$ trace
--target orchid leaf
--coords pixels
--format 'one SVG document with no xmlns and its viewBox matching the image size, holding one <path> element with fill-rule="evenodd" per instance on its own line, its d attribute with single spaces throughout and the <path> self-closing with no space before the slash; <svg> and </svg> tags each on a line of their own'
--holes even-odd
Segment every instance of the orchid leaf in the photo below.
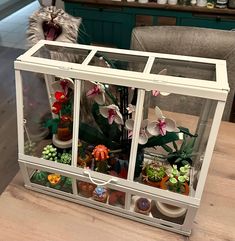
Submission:
<svg viewBox="0 0 235 241">
<path fill-rule="evenodd" d="M 172 132 L 166 132 L 168 133 L 164 136 L 158 135 L 160 136 L 153 136 L 149 138 L 147 143 L 144 145 L 139 145 L 139 148 L 153 147 L 156 146 L 162 146 L 168 143 L 178 140 L 178 135 L 176 133 Z"/>
<path fill-rule="evenodd" d="M 162 146 L 162 147 L 166 152 L 171 153 L 173 152 L 173 149 L 167 145 L 165 144 L 163 145 Z"/>
<path fill-rule="evenodd" d="M 119 149 L 120 147 L 120 145 L 119 145 L 108 138 L 101 132 L 96 128 L 89 125 L 85 123 L 80 123 L 79 134 L 79 138 L 87 143 L 96 145 L 98 144 L 102 144 L 106 146 L 111 149 Z"/>
</svg>

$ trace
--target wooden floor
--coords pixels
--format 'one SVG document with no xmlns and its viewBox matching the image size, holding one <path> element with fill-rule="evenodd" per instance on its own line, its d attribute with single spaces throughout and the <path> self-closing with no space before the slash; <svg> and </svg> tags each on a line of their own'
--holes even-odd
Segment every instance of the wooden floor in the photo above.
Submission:
<svg viewBox="0 0 235 241">
<path fill-rule="evenodd" d="M 24 52 L 24 50 L 2 47 L 0 47 L 0 124 L 0 135 L 1 139 L 0 146 L 0 194 L 2 192 L 12 179 L 18 171 L 17 154 L 17 145 L 16 112 L 15 89 L 14 64 L 14 60 L 20 55 Z"/>
</svg>

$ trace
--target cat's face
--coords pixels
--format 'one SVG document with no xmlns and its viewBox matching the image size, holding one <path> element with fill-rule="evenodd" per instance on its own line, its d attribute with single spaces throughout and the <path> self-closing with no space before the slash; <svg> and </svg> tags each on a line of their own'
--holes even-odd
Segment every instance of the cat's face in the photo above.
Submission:
<svg viewBox="0 0 235 241">
<path fill-rule="evenodd" d="M 32 15 L 29 19 L 29 24 L 27 32 L 27 37 L 29 45 L 31 46 L 35 44 L 40 40 L 44 39 L 48 40 L 65 42 L 76 43 L 80 24 L 81 22 L 81 18 L 76 18 L 66 13 L 62 9 L 58 9 L 54 6 L 45 7 L 40 9 L 32 14 Z"/>
</svg>

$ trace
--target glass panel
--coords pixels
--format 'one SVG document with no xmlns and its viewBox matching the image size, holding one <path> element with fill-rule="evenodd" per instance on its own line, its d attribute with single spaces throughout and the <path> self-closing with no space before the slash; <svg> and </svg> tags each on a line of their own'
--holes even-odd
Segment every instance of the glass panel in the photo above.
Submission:
<svg viewBox="0 0 235 241">
<path fill-rule="evenodd" d="M 134 71 L 139 72 L 143 72 L 143 71 L 148 59 L 148 57 L 136 56 L 137 55 L 120 54 L 114 53 L 102 52 L 98 51 L 94 57 L 89 64 L 89 65 L 96 66 L 100 66 L 108 68 L 112 68 L 117 69 Z M 100 63 L 100 61 L 105 62 L 102 66 Z M 99 60 L 96 59 L 98 58 Z"/>
<path fill-rule="evenodd" d="M 130 95 L 128 88 L 114 85 L 105 85 L 101 83 L 93 83 L 86 81 L 81 82 L 83 92 L 82 93 L 80 103 L 80 119 L 79 140 L 80 140 L 78 148 L 78 167 L 88 167 L 93 170 L 103 173 L 122 178 L 127 178 L 131 141 L 128 137 L 128 133 L 124 126 L 125 121 L 129 116 L 127 108 L 129 101 Z"/>
<path fill-rule="evenodd" d="M 71 155 L 73 120 L 73 96 L 74 88 L 72 79 L 65 79 L 58 77 L 27 72 L 23 72 L 23 101 L 24 107 L 23 111 L 24 117 L 24 133 L 25 131 L 24 140 L 25 154 L 65 164 L 71 165 L 72 153 Z"/>
<path fill-rule="evenodd" d="M 52 173 L 40 170 L 32 169 L 28 169 L 28 171 L 30 175 L 31 179 L 30 177 L 31 182 L 36 184 L 51 188 L 65 192 L 70 193 L 72 193 L 72 179 L 68 177 L 66 177 L 56 173 Z"/>
<path fill-rule="evenodd" d="M 36 57 L 38 57 L 48 59 L 57 60 L 66 62 L 70 62 L 74 63 L 75 62 L 79 64 L 81 64 L 90 52 L 90 50 L 87 50 L 69 47 L 62 46 L 46 45 L 48 44 L 44 45 L 36 52 L 31 56 Z"/>
<path fill-rule="evenodd" d="M 152 92 L 146 92 L 144 106 L 143 119 L 140 132 L 137 159 L 135 170 L 135 180 L 143 184 L 186 195 L 194 196 L 198 178 L 200 174 L 201 165 L 204 160 L 204 154 L 207 143 L 215 109 L 216 101 L 201 98 L 172 94 L 161 93 L 153 97 Z"/>
<path fill-rule="evenodd" d="M 130 211 L 143 215 L 142 218 L 146 217 L 145 216 L 153 218 L 153 222 L 155 218 L 170 222 L 179 224 L 183 224 L 187 211 L 187 210 L 188 209 L 177 206 L 161 202 L 158 200 L 153 200 L 149 198 L 133 195 L 131 197 L 131 202 Z"/>
<path fill-rule="evenodd" d="M 122 208 L 124 208 L 125 202 L 125 193 L 121 191 L 101 186 L 97 186 L 89 182 L 79 181 L 77 181 L 78 193 L 78 195 L 83 196 L 81 197 L 89 198 L 98 202 L 106 203 L 110 205 Z"/>
<path fill-rule="evenodd" d="M 150 73 L 154 74 L 158 74 L 165 69 L 167 70 L 166 73 L 169 76 L 181 77 L 186 78 L 192 78 L 205 80 L 212 81 L 216 81 L 216 79 L 215 64 L 203 63 L 195 62 L 191 61 L 175 60 L 159 58 L 156 58 Z"/>
</svg>

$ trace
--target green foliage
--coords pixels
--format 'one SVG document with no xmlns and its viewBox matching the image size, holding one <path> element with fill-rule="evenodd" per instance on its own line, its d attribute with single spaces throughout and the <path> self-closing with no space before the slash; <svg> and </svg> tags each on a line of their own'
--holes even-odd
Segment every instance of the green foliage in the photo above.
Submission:
<svg viewBox="0 0 235 241">
<path fill-rule="evenodd" d="M 176 192 L 181 192 L 181 191 L 183 188 L 184 183 L 189 181 L 189 175 L 190 167 L 191 166 L 187 165 L 182 166 L 178 171 L 177 165 L 173 165 L 173 167 L 170 175 L 169 182 L 169 189 Z"/>
<path fill-rule="evenodd" d="M 184 134 L 182 143 L 180 147 L 178 147 L 174 140 L 173 143 L 173 149 L 167 145 L 165 144 L 161 146 L 168 152 L 167 159 L 171 165 L 176 164 L 181 167 L 188 164 L 192 165 L 192 160 L 191 158 L 195 155 L 194 151 L 194 147 L 197 135 L 193 136 L 194 135 L 188 135 Z"/>
<path fill-rule="evenodd" d="M 52 119 L 48 119 L 45 124 L 44 127 L 49 128 L 49 129 L 52 134 L 56 134 L 57 132 L 58 127 L 60 120 L 59 118 L 56 118 Z"/>
<path fill-rule="evenodd" d="M 152 162 L 154 163 L 151 163 L 147 165 L 146 165 L 145 169 L 146 175 L 148 177 L 148 181 L 149 180 L 157 182 L 161 181 L 162 179 L 166 174 L 166 168 L 163 166 L 157 165 L 159 164 Z"/>
<path fill-rule="evenodd" d="M 47 173 L 43 171 L 38 170 L 33 174 L 32 179 L 32 181 L 38 183 L 42 183 L 40 184 L 45 183 L 47 182 Z"/>
<path fill-rule="evenodd" d="M 47 145 L 46 148 L 45 146 L 42 152 L 42 158 L 47 160 L 54 161 L 58 161 L 58 157 L 57 148 L 56 148 L 51 145 Z"/>
<path fill-rule="evenodd" d="M 64 151 L 60 156 L 59 154 L 58 162 L 61 163 L 71 165 L 72 157 L 71 151 L 68 153 Z"/>
</svg>

